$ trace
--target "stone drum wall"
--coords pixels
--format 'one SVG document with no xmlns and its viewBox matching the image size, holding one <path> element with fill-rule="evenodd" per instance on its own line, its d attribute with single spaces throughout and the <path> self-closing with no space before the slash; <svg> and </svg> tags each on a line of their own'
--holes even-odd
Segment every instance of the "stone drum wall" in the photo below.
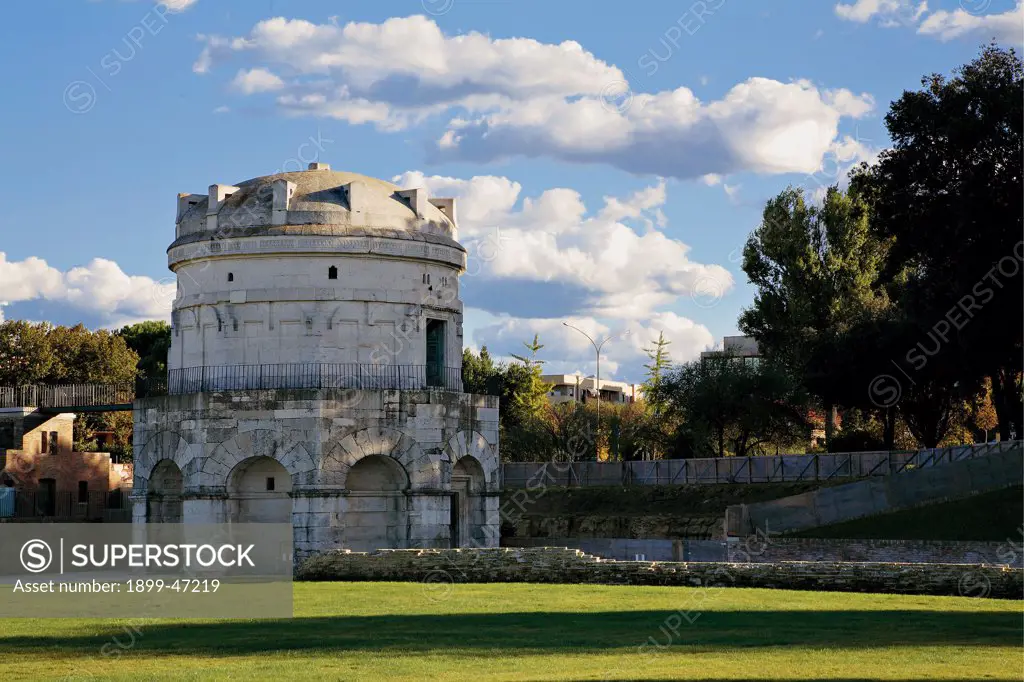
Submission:
<svg viewBox="0 0 1024 682">
<path fill-rule="evenodd" d="M 294 528 L 296 557 L 333 549 L 493 547 L 498 545 L 500 470 L 498 463 L 498 398 L 440 391 L 339 390 L 335 389 L 215 392 L 159 397 L 135 402 L 134 521 L 139 522 L 291 522 Z M 459 486 L 453 489 L 453 470 Z"/>
</svg>

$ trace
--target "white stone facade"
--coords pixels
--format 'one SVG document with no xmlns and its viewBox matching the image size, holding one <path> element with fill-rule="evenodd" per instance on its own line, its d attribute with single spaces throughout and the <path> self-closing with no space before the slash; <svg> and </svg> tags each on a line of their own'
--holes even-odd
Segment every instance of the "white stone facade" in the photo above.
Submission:
<svg viewBox="0 0 1024 682">
<path fill-rule="evenodd" d="M 293 522 L 297 557 L 336 547 L 364 551 L 385 547 L 396 548 L 470 546 L 498 546 L 500 471 L 497 452 L 498 424 L 497 398 L 441 391 L 277 390 L 210 392 L 139 400 L 135 412 L 135 521 L 201 523 L 240 522 Z M 397 472 L 396 485 L 367 489 L 381 478 L 374 475 L 374 468 Z M 461 498 L 452 495 L 453 477 L 469 477 L 467 495 Z M 271 491 L 266 490 L 268 478 L 276 478 Z"/>
<path fill-rule="evenodd" d="M 168 364 L 170 395 L 135 402 L 135 521 L 141 523 L 292 522 L 297 558 L 328 549 L 497 547 L 500 480 L 497 397 L 461 394 L 462 314 L 458 278 L 465 268 L 465 250 L 458 244 L 454 199 L 430 199 L 424 190 L 403 190 L 385 182 L 312 164 L 309 171 L 258 178 L 235 185 L 212 185 L 207 195 L 179 194 L 175 239 L 167 254 L 178 283 Z"/>
<path fill-rule="evenodd" d="M 313 164 L 314 170 L 257 178 L 236 186 L 212 185 L 208 195 L 180 195 L 175 241 L 168 250 L 169 267 L 177 274 L 177 293 L 172 312 L 173 331 L 169 370 L 198 367 L 302 363 L 366 363 L 417 366 L 426 365 L 425 331 L 428 320 L 444 322 L 444 366 L 461 366 L 463 306 L 459 298 L 458 279 L 465 266 L 465 251 L 457 242 L 454 199 L 428 199 L 425 190 L 401 190 L 389 183 Z"/>
</svg>

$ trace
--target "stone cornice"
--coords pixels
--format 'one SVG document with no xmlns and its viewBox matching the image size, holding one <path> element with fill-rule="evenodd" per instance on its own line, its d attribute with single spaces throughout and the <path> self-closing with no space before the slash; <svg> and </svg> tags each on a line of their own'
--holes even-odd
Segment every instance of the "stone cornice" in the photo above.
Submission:
<svg viewBox="0 0 1024 682">
<path fill-rule="evenodd" d="M 189 261 L 210 258 L 248 256 L 268 256 L 322 254 L 335 256 L 344 255 L 436 261 L 464 271 L 466 262 L 466 252 L 459 244 L 447 238 L 442 241 L 423 241 L 387 236 L 367 236 L 347 235 L 341 236 L 286 235 L 278 236 L 240 237 L 180 244 L 171 247 L 168 251 L 168 265 L 173 270 Z"/>
</svg>

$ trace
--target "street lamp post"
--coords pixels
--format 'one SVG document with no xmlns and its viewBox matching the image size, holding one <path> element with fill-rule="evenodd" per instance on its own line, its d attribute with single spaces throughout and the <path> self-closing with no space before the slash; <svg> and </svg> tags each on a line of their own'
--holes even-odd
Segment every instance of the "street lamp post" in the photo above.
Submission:
<svg viewBox="0 0 1024 682">
<path fill-rule="evenodd" d="M 584 331 L 575 326 L 563 321 L 563 326 L 573 329 L 585 336 L 595 349 L 596 355 L 596 378 L 597 400 L 596 414 L 597 418 L 597 441 L 596 448 L 599 454 L 601 425 L 600 418 L 600 360 L 601 350 L 606 343 L 611 340 L 623 336 L 628 336 L 631 332 L 627 330 L 621 334 L 613 335 L 607 337 L 598 343 Z"/>
</svg>

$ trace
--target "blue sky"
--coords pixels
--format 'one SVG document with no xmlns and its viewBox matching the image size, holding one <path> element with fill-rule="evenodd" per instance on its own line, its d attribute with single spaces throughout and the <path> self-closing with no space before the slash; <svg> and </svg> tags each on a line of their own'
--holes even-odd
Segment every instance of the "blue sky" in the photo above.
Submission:
<svg viewBox="0 0 1024 682">
<path fill-rule="evenodd" d="M 632 332 L 607 346 L 603 374 L 641 381 L 644 347 L 663 330 L 678 361 L 736 332 L 736 318 L 753 297 L 739 266 L 739 253 L 766 199 L 792 183 L 818 195 L 858 160 L 870 160 L 888 143 L 882 120 L 890 102 L 930 72 L 946 72 L 972 59 L 988 40 L 1019 46 L 1023 13 L 1017 0 L 914 3 L 905 0 L 644 2 L 632 4 L 563 1 L 437 0 L 389 3 L 261 0 L 175 0 L 167 5 L 117 0 L 40 0 L 7 6 L 0 42 L 9 99 L 0 112 L 0 177 L 8 200 L 0 218 L 0 300 L 5 317 L 109 327 L 138 319 L 166 319 L 174 289 L 164 253 L 173 236 L 175 195 L 321 161 L 349 170 L 460 197 L 460 233 L 471 254 L 470 271 L 463 279 L 467 343 L 505 356 L 539 331 L 551 371 L 594 371 L 589 343 L 560 326 L 565 319 L 596 334 Z"/>
</svg>

